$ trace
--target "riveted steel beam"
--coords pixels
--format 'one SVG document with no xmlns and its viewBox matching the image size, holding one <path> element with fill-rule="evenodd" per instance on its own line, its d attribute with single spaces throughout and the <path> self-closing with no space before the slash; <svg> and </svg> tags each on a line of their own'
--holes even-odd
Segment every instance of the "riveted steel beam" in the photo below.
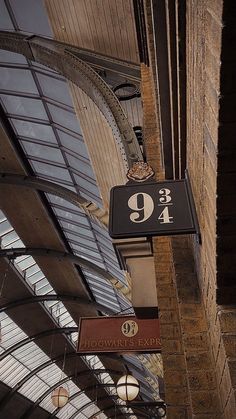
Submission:
<svg viewBox="0 0 236 419">
<path fill-rule="evenodd" d="M 36 256 L 46 256 L 56 258 L 60 260 L 68 260 L 75 264 L 87 269 L 97 275 L 101 276 L 111 282 L 115 278 L 110 273 L 91 262 L 81 257 L 68 252 L 62 252 L 55 250 L 51 249 L 39 248 L 28 248 L 26 247 L 24 248 L 0 249 L 0 257 L 6 257 L 11 260 L 20 256 L 27 255 Z"/>
<path fill-rule="evenodd" d="M 70 50 L 79 58 L 96 69 L 107 70 L 125 78 L 132 81 L 140 82 L 141 78 L 141 74 L 140 65 L 135 63 L 123 60 L 119 60 L 119 59 L 102 54 L 100 52 L 83 49 L 84 48 L 72 47 L 70 45 Z"/>
<path fill-rule="evenodd" d="M 10 184 L 15 186 L 31 188 L 31 189 L 38 190 L 58 196 L 70 202 L 81 209 L 90 217 L 96 220 L 100 224 L 107 227 L 108 223 L 108 214 L 107 210 L 100 208 L 94 203 L 82 197 L 76 193 L 62 186 L 56 184 L 52 182 L 33 176 L 28 176 L 20 175 L 9 173 L 0 173 L 0 184 Z"/>
<path fill-rule="evenodd" d="M 61 74 L 67 79 L 71 81 L 83 90 L 97 106 L 106 119 L 112 130 L 115 139 L 120 149 L 124 162 L 127 167 L 132 167 L 133 163 L 138 160 L 144 160 L 135 134 L 116 96 L 103 79 L 86 63 L 75 55 L 74 48 L 67 44 L 58 41 L 37 36 L 33 36 L 27 37 L 21 33 L 15 32 L 0 31 L 0 48 L 10 51 L 22 54 L 29 59 L 49 67 Z"/>
<path fill-rule="evenodd" d="M 68 295 L 54 295 L 52 294 L 50 295 L 35 296 L 29 298 L 16 300 L 1 306 L 0 307 L 0 313 L 4 311 L 7 311 L 23 305 L 37 303 L 47 301 L 65 301 L 76 302 L 80 304 L 80 305 L 84 305 L 94 307 L 94 308 L 107 314 L 114 315 L 114 311 L 107 307 L 101 304 L 80 297 Z"/>
</svg>

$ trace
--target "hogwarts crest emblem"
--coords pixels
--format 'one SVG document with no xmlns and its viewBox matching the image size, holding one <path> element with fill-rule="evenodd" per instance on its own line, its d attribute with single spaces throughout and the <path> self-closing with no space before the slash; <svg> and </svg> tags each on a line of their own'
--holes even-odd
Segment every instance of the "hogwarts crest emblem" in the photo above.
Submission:
<svg viewBox="0 0 236 419">
<path fill-rule="evenodd" d="M 137 182 L 141 182 L 145 181 L 150 178 L 154 176 L 154 172 L 151 166 L 147 163 L 140 161 L 138 161 L 133 164 L 132 168 L 128 171 L 127 176 L 128 179 L 133 180 Z"/>
</svg>

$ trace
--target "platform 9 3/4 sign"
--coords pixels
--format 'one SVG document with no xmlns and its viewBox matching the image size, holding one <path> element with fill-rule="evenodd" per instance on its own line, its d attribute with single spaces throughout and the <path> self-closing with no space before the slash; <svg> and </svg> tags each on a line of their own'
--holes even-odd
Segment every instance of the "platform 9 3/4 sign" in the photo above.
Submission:
<svg viewBox="0 0 236 419">
<path fill-rule="evenodd" d="M 112 188 L 110 202 L 110 212 L 109 233 L 112 238 L 126 238 L 148 236 L 184 234 L 196 232 L 192 205 L 188 192 L 186 180 L 179 180 L 175 181 L 167 181 L 163 182 L 131 183 L 123 186 L 119 186 Z"/>
</svg>

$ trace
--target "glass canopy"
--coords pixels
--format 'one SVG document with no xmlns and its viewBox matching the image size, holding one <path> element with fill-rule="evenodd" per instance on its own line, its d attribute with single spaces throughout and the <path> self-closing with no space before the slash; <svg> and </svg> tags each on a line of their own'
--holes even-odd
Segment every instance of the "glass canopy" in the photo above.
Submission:
<svg viewBox="0 0 236 419">
<path fill-rule="evenodd" d="M 16 141 L 23 151 L 25 160 L 30 165 L 31 173 L 40 178 L 48 180 L 71 190 L 102 207 L 102 201 L 78 120 L 76 116 L 66 80 L 61 76 L 48 68 L 26 59 L 21 55 L 0 50 L 0 102 L 14 132 Z M 45 198 L 54 215 L 72 253 L 90 261 L 108 272 L 126 286 L 126 279 L 118 264 L 111 240 L 105 228 L 99 225 L 76 206 L 57 196 L 47 193 Z M 0 30 L 21 31 L 29 35 L 32 33 L 52 37 L 50 26 L 41 0 L 10 0 L 6 2 L 0 0 Z M 50 359 L 34 342 L 30 342 L 6 357 L 0 365 L 0 374 L 2 381 L 13 388 L 20 380 L 39 365 Z M 134 313 L 130 302 L 113 287 L 111 283 L 98 274 L 82 267 L 82 273 L 95 301 L 113 310 L 114 314 L 125 313 Z M 14 264 L 31 288 L 34 295 L 46 295 L 54 292 L 51 285 L 32 256 L 27 255 L 16 258 Z M 52 386 L 64 377 L 60 368 L 53 364 L 34 376 L 17 390 L 35 403 Z M 89 418 L 96 414 L 96 419 L 104 419 L 108 417 L 93 403 L 78 413 L 78 406 L 84 406 L 92 402 L 69 378 L 67 382 L 71 396 L 78 394 L 67 406 L 56 413 L 56 417 L 65 418 Z M 0 354 L 16 343 L 28 337 L 4 311 L 0 318 L 3 336 Z M 2 249 L 25 246 L 3 213 L 0 212 L 0 233 Z M 60 327 L 70 327 L 76 325 L 63 303 L 59 301 L 45 301 L 44 306 Z M 138 358 L 128 357 L 130 364 L 134 366 L 134 372 L 141 382 L 141 393 L 145 400 L 152 400 L 153 389 L 142 377 L 149 374 Z M 83 357 L 89 368 L 104 368 L 98 357 Z M 40 406 L 52 413 L 54 409 L 48 393 L 40 402 Z M 97 378 L 103 383 L 112 383 L 111 377 L 105 372 Z M 78 333 L 71 333 L 70 338 L 73 346 L 76 342 Z"/>
</svg>

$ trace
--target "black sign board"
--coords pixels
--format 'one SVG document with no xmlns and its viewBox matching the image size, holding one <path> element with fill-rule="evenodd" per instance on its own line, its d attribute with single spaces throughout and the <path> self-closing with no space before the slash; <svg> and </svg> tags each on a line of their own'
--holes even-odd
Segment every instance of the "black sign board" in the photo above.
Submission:
<svg viewBox="0 0 236 419">
<path fill-rule="evenodd" d="M 130 183 L 112 188 L 110 202 L 110 212 L 109 233 L 112 238 L 128 238 L 146 236 L 158 236 L 182 234 L 192 234 L 196 232 L 195 223 L 195 212 L 189 191 L 189 186 L 185 180 L 157 182 Z"/>
</svg>

